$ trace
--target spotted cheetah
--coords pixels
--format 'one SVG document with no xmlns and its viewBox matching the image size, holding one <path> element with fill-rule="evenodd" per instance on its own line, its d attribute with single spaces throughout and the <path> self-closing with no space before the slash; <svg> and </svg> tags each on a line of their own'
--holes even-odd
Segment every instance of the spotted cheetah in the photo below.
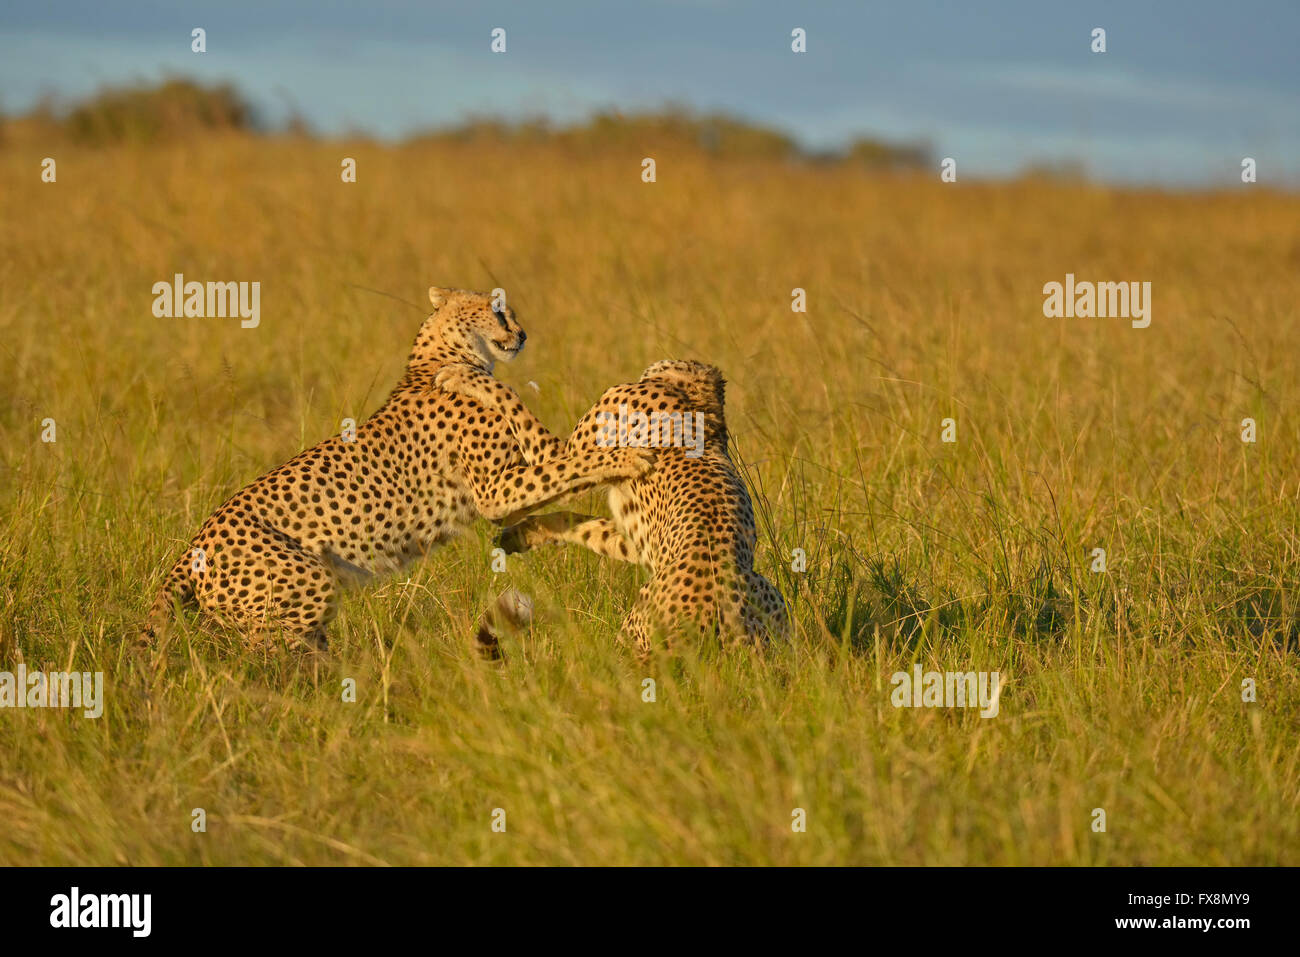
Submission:
<svg viewBox="0 0 1300 957">
<path fill-rule="evenodd" d="M 496 308 L 489 294 L 432 286 L 429 292 L 434 311 L 421 325 L 402 377 L 382 407 L 352 433 L 336 435 L 306 450 L 236 493 L 208 518 L 168 574 L 152 608 L 141 640 L 153 641 L 169 621 L 177 600 L 234 625 L 257 641 L 282 633 L 291 644 L 323 649 L 341 586 L 358 584 L 399 569 L 460 532 L 478 516 L 504 524 L 532 510 L 603 483 L 638 476 L 652 464 L 653 454 L 645 450 L 603 450 L 527 464 L 511 432 L 527 437 L 524 430 L 465 397 L 436 389 L 435 377 L 448 363 L 473 369 L 490 378 L 496 360 L 512 360 L 524 346 L 526 335 L 509 307 Z"/>
<path fill-rule="evenodd" d="M 659 447 L 654 471 L 609 486 L 610 519 L 560 512 L 531 516 L 503 531 L 501 543 L 507 552 L 521 552 L 545 543 L 579 543 L 604 556 L 647 566 L 652 572 L 623 625 L 620 635 L 643 656 L 651 651 L 656 635 L 671 641 L 686 629 L 719 633 L 726 641 L 759 639 L 788 631 L 788 610 L 778 590 L 752 567 L 757 535 L 752 504 L 744 482 L 727 451 L 728 434 L 724 411 L 724 380 L 718 368 L 694 361 L 666 360 L 650 365 L 637 382 L 612 387 L 580 421 L 565 443 L 545 430 L 507 385 L 468 366 L 448 366 L 438 375 L 439 386 L 464 394 L 485 407 L 497 409 L 512 428 L 527 461 L 543 462 L 595 452 L 619 441 L 618 423 L 645 417 L 651 431 L 657 423 L 669 423 L 669 439 L 683 439 L 681 446 Z M 654 442 L 654 436 L 625 434 L 622 439 Z M 689 441 L 694 424 L 703 432 L 694 448 Z M 660 425 L 659 446 L 665 437 Z"/>
</svg>

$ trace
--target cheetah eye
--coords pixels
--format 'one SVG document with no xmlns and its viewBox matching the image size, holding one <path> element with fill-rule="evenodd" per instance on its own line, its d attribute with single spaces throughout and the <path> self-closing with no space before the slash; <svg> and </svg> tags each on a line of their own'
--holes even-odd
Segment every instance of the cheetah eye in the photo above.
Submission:
<svg viewBox="0 0 1300 957">
<path fill-rule="evenodd" d="M 508 328 L 507 320 L 503 311 L 493 309 L 493 314 L 497 319 L 503 329 Z"/>
</svg>

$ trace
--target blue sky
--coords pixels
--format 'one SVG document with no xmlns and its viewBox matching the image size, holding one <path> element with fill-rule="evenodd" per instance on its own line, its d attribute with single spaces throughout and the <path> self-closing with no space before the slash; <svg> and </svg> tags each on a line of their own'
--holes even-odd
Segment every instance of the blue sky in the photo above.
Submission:
<svg viewBox="0 0 1300 957">
<path fill-rule="evenodd" d="M 670 102 L 726 111 L 784 129 L 812 148 L 833 148 L 860 134 L 929 141 L 938 156 L 954 156 L 963 175 L 1008 175 L 1033 162 L 1078 159 L 1100 180 L 1185 186 L 1237 182 L 1242 156 L 1256 157 L 1261 181 L 1300 186 L 1300 1 L 1067 2 L 786 2 L 711 0 L 548 0 L 449 4 L 408 0 L 219 0 L 58 0 L 0 5 L 0 109 L 19 113 L 45 92 L 76 98 L 101 86 L 176 74 L 233 82 L 274 121 L 294 107 L 324 134 L 361 129 L 386 138 L 456 121 L 472 114 L 576 120 L 597 109 L 648 110 Z M 1090 53 L 1090 32 L 1097 25 L 1107 30 L 1107 53 Z M 190 53 L 190 29 L 206 28 L 208 53 Z M 490 30 L 507 29 L 507 54 L 490 53 Z M 808 53 L 790 52 L 790 30 L 807 29 Z"/>
</svg>

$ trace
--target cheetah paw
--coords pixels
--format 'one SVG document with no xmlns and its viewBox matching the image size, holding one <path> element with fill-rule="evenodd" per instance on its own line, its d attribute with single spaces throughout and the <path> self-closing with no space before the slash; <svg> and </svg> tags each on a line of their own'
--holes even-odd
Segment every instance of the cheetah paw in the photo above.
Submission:
<svg viewBox="0 0 1300 957">
<path fill-rule="evenodd" d="M 654 450 L 647 448 L 626 447 L 613 450 L 608 453 L 609 464 L 604 472 L 608 480 L 629 480 L 638 478 L 646 474 L 654 467 L 657 455 Z"/>
<path fill-rule="evenodd" d="M 522 553 L 531 549 L 532 544 L 529 540 L 530 523 L 526 520 L 502 529 L 497 536 L 496 545 L 502 548 L 507 555 Z"/>
<path fill-rule="evenodd" d="M 437 374 L 434 381 L 436 387 L 444 391 L 465 397 L 491 408 L 499 397 L 495 390 L 506 387 L 486 373 L 467 364 L 456 364 L 443 367 Z"/>
</svg>

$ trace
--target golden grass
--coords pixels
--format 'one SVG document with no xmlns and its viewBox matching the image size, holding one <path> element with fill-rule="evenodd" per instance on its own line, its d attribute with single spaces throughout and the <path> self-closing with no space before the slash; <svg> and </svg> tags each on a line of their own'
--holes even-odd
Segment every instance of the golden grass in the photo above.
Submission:
<svg viewBox="0 0 1300 957">
<path fill-rule="evenodd" d="M 1300 300 L 1300 199 L 1259 189 L 1179 196 L 1047 183 L 941 185 L 935 178 L 874 179 L 848 166 L 710 159 L 684 148 L 625 152 L 433 142 L 403 147 L 225 136 L 151 149 L 9 148 L 0 163 L 0 666 L 105 671 L 107 711 L 97 722 L 64 711 L 0 710 L 0 863 L 994 863 L 1079 864 L 1300 863 L 1297 494 L 1300 460 L 1296 303 Z M 326 663 L 237 653 L 189 622 L 157 668 L 127 650 L 162 571 L 208 512 L 240 485 L 376 407 L 398 375 L 431 283 L 507 290 L 531 339 L 520 361 L 499 371 L 556 431 L 567 429 L 603 389 L 668 356 L 708 359 L 730 376 L 729 419 L 764 517 L 759 563 L 794 603 L 797 637 L 766 655 L 695 653 L 641 667 L 612 637 L 637 587 L 637 572 L 575 551 L 539 551 L 492 575 L 489 526 L 395 579 L 347 598 Z M 1001 671 L 1001 714 L 891 707 L 889 677 L 919 661 L 927 670 Z M 1043 318 L 1041 286 L 1070 272 L 1082 279 L 1152 281 L 1154 322 Z M 262 323 L 153 317 L 151 285 L 178 272 L 194 279 L 261 281 Z M 474 660 L 468 630 L 479 609 L 508 582 L 537 595 L 544 617 L 498 670 Z M 41 156 L 58 159 L 58 183 L 39 182 Z M 359 183 L 340 182 L 341 157 L 358 159 Z M 656 156 L 658 183 L 640 182 L 641 156 Z M 807 289 L 809 313 L 790 312 L 791 288 Z M 940 443 L 940 420 L 957 419 L 958 443 Z M 1258 420 L 1258 443 L 1239 441 L 1242 418 Z M 807 574 L 789 571 L 794 547 L 808 551 Z M 1107 549 L 1107 573 L 1089 572 L 1094 547 Z M 207 811 L 207 833 L 191 833 L 191 809 Z M 44 418 L 57 420 L 57 443 L 39 441 Z M 793 808 L 807 810 L 807 833 L 791 832 Z M 346 677 L 357 680 L 358 703 L 340 701 Z M 641 701 L 643 678 L 657 679 L 657 702 Z M 491 831 L 492 809 L 506 809 L 507 833 Z M 1242 679 L 1257 681 L 1258 702 L 1242 702 Z M 1107 832 L 1090 829 L 1096 807 L 1107 811 Z"/>
</svg>

